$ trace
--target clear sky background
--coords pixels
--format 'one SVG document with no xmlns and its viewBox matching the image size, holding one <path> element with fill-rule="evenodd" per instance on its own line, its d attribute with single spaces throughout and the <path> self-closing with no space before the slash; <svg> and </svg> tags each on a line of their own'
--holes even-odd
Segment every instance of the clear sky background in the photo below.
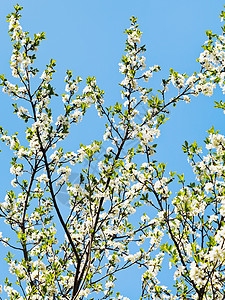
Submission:
<svg viewBox="0 0 225 300">
<path fill-rule="evenodd" d="M 201 46 L 206 40 L 205 31 L 209 29 L 217 33 L 221 33 L 219 14 L 225 4 L 223 0 L 156 0 L 125 0 L 117 1 L 101 0 L 94 1 L 88 0 L 84 1 L 72 0 L 63 1 L 43 0 L 35 1 L 28 0 L 24 1 L 18 1 L 24 8 L 21 24 L 24 30 L 31 33 L 46 32 L 47 40 L 43 41 L 37 54 L 39 68 L 41 72 L 51 58 L 55 59 L 57 64 L 54 82 L 58 95 L 64 92 L 64 78 L 66 69 L 74 70 L 74 76 L 80 76 L 84 79 L 88 76 L 95 76 L 99 87 L 105 90 L 105 102 L 107 106 L 120 99 L 120 88 L 118 84 L 123 78 L 118 70 L 118 64 L 123 53 L 126 36 L 122 31 L 130 26 L 129 19 L 132 15 L 136 16 L 142 32 L 142 42 L 147 46 L 146 59 L 147 67 L 157 64 L 163 69 L 149 82 L 149 86 L 153 87 L 153 93 L 157 94 L 162 78 L 167 78 L 170 67 L 181 73 L 185 72 L 190 75 L 195 71 L 200 71 L 199 65 L 196 60 L 202 50 Z M 161 135 L 158 141 L 158 150 L 157 159 L 168 163 L 168 169 L 186 174 L 187 181 L 194 178 L 181 147 L 185 140 L 198 142 L 202 145 L 208 129 L 213 125 L 224 134 L 224 116 L 222 112 L 213 108 L 215 100 L 222 100 L 224 96 L 218 89 L 211 98 L 203 96 L 193 98 L 191 104 L 181 103 L 175 108 L 171 110 L 170 119 L 161 129 Z M 84 119 L 82 124 L 73 130 L 67 148 L 75 151 L 80 143 L 89 144 L 91 140 L 101 139 L 104 129 L 102 121 L 97 119 L 96 114 L 90 113 Z M 8 25 L 5 21 L 5 17 L 11 10 L 16 1 L 0 0 L 0 34 L 1 38 L 0 57 L 0 74 L 5 73 L 7 78 L 11 80 L 11 72 L 9 66 L 12 48 L 8 33 Z M 12 133 L 23 129 L 24 123 L 12 114 L 11 100 L 7 95 L 0 93 L 1 104 L 0 115 L 0 126 Z M 9 173 L 11 153 L 0 145 L 4 151 L 0 154 L 1 169 L 0 174 L 1 183 L 0 196 L 4 197 L 6 190 L 10 188 L 11 177 Z M 138 279 L 133 275 L 122 279 L 123 294 L 128 296 L 132 300 L 138 299 Z M 60 105 L 55 101 L 55 112 L 60 113 Z M 7 269 L 0 256 L 0 262 L 3 270 Z M 5 276 L 3 271 L 0 276 L 0 282 Z M 5 250 L 0 246 L 2 257 Z"/>
</svg>

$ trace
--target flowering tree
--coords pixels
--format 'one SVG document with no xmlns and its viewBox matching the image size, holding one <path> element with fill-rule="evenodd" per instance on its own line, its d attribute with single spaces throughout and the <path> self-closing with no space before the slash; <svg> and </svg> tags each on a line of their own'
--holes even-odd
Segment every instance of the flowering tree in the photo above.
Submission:
<svg viewBox="0 0 225 300">
<path fill-rule="evenodd" d="M 116 275 L 126 269 L 137 266 L 143 270 L 140 299 L 225 299 L 224 285 L 225 245 L 225 162 L 225 138 L 211 128 L 205 142 L 208 153 L 204 157 L 196 142 L 189 144 L 185 142 L 183 149 L 187 154 L 198 181 L 185 185 L 184 175 L 177 175 L 182 188 L 172 199 L 169 184 L 175 180 L 175 172 L 166 172 L 166 164 L 157 162 L 153 159 L 156 148 L 154 141 L 159 135 L 161 125 L 165 123 L 169 106 L 175 106 L 179 100 L 189 102 L 192 95 L 197 96 L 201 93 L 210 96 L 218 83 L 225 93 L 225 26 L 221 36 L 207 32 L 208 39 L 199 58 L 201 71 L 190 76 L 170 70 L 169 78 L 163 81 L 159 96 L 154 96 L 147 82 L 160 67 L 154 66 L 145 71 L 145 46 L 140 45 L 141 35 L 136 18 L 131 17 L 131 27 L 125 31 L 127 35 L 125 53 L 120 64 L 120 71 L 124 77 L 120 84 L 122 100 L 109 107 L 105 106 L 103 100 L 104 92 L 98 87 L 94 77 L 88 78 L 81 92 L 77 90 L 82 81 L 81 77 L 73 78 L 72 72 L 68 70 L 65 79 L 65 91 L 62 95 L 63 113 L 55 118 L 49 104 L 57 95 L 51 82 L 56 62 L 52 59 L 40 77 L 39 84 L 33 89 L 32 79 L 40 72 L 34 65 L 39 44 L 45 37 L 45 33 L 37 33 L 32 39 L 27 32 L 23 31 L 20 22 L 22 6 L 16 5 L 13 13 L 7 16 L 9 32 L 13 45 L 13 52 L 10 64 L 16 83 L 11 83 L 2 74 L 1 81 L 4 90 L 13 100 L 14 113 L 26 123 L 26 142 L 21 142 L 17 133 L 10 135 L 1 127 L 1 140 L 7 144 L 13 152 L 10 171 L 14 176 L 12 183 L 13 189 L 8 191 L 4 201 L 0 205 L 0 215 L 14 235 L 11 239 L 4 233 L 0 235 L 1 242 L 10 249 L 6 258 L 15 280 L 4 279 L 4 291 L 9 299 L 24 299 L 28 300 L 49 299 L 71 300 L 80 299 L 129 299 L 115 290 Z M 106 120 L 106 129 L 102 141 L 94 141 L 89 145 L 83 145 L 75 152 L 65 152 L 58 144 L 67 138 L 71 126 L 81 121 L 87 110 L 94 103 L 99 116 Z M 159 282 L 158 274 L 164 270 L 163 259 L 168 256 L 170 269 L 174 274 L 174 286 L 171 290 Z M 69 199 L 69 211 L 67 216 L 60 211 L 57 196 L 65 186 Z M 80 170 L 79 183 L 70 183 L 71 170 L 79 170 L 79 164 L 85 166 Z M 166 92 L 171 83 L 176 89 L 176 94 L 169 100 Z M 216 107 L 225 110 L 225 103 L 216 101 Z M 64 232 L 64 236 L 57 233 L 55 221 Z M 96 160 L 98 153 L 102 154 L 102 159 Z M 93 165 L 97 165 L 98 171 L 93 172 Z M 143 117 L 138 116 L 140 110 L 144 111 Z M 225 19 L 225 12 L 221 12 L 221 19 Z"/>
</svg>

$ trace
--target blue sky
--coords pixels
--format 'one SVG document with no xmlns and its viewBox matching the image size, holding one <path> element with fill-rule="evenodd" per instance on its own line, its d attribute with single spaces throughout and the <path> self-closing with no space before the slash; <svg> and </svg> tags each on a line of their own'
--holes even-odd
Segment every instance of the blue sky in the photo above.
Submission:
<svg viewBox="0 0 225 300">
<path fill-rule="evenodd" d="M 118 64 L 123 53 L 125 38 L 124 29 L 129 27 L 129 18 L 133 15 L 137 17 L 140 28 L 143 33 L 142 43 L 146 44 L 147 50 L 146 54 L 148 67 L 157 64 L 163 69 L 148 83 L 153 87 L 155 95 L 160 87 L 161 79 L 168 77 L 170 67 L 181 73 L 185 72 L 190 75 L 200 69 L 196 61 L 201 51 L 201 46 L 206 39 L 205 31 L 209 29 L 217 33 L 221 32 L 219 14 L 225 2 L 220 0 L 191 0 L 187 1 L 167 0 L 151 0 L 93 1 L 89 0 L 83 1 L 70 0 L 64 1 L 43 0 L 35 1 L 18 1 L 24 8 L 22 22 L 23 29 L 31 33 L 46 32 L 47 40 L 43 41 L 37 54 L 39 70 L 42 70 L 52 57 L 57 63 L 54 82 L 58 95 L 64 91 L 64 83 L 65 71 L 69 69 L 74 71 L 74 75 L 83 77 L 95 76 L 100 88 L 105 90 L 105 101 L 107 106 L 120 99 L 120 88 L 117 84 L 123 79 L 118 70 Z M 170 119 L 161 129 L 161 135 L 158 141 L 158 151 L 157 158 L 161 161 L 168 163 L 168 169 L 185 173 L 187 180 L 194 178 L 187 162 L 186 157 L 182 152 L 181 147 L 185 140 L 191 141 L 195 140 L 201 144 L 206 135 L 206 131 L 213 125 L 224 134 L 223 122 L 224 115 L 220 111 L 213 109 L 213 102 L 224 97 L 218 89 L 212 97 L 203 97 L 193 98 L 191 104 L 181 103 L 175 109 L 171 109 Z M 18 3 L 15 1 L 1 0 L 0 15 L 0 34 L 1 38 L 0 59 L 0 73 L 11 79 L 9 64 L 12 49 L 10 39 L 8 35 L 8 25 L 5 21 L 5 16 L 12 11 L 12 5 Z M 95 114 L 88 114 L 79 128 L 74 129 L 67 145 L 72 151 L 81 143 L 89 143 L 93 139 L 100 139 L 104 129 L 102 122 L 97 120 Z M 22 122 L 12 115 L 11 102 L 7 95 L 1 93 L 0 126 L 12 133 L 23 128 Z M 0 194 L 3 198 L 6 190 L 10 188 L 10 153 L 5 149 L 0 155 L 1 170 L 0 175 L 2 184 Z M 129 284 L 127 294 L 131 299 L 137 299 L 135 285 Z M 56 103 L 55 109 L 59 114 L 60 106 Z M 2 274 L 0 274 L 0 281 L 3 279 Z M 135 276 L 131 282 L 135 283 Z"/>
</svg>

